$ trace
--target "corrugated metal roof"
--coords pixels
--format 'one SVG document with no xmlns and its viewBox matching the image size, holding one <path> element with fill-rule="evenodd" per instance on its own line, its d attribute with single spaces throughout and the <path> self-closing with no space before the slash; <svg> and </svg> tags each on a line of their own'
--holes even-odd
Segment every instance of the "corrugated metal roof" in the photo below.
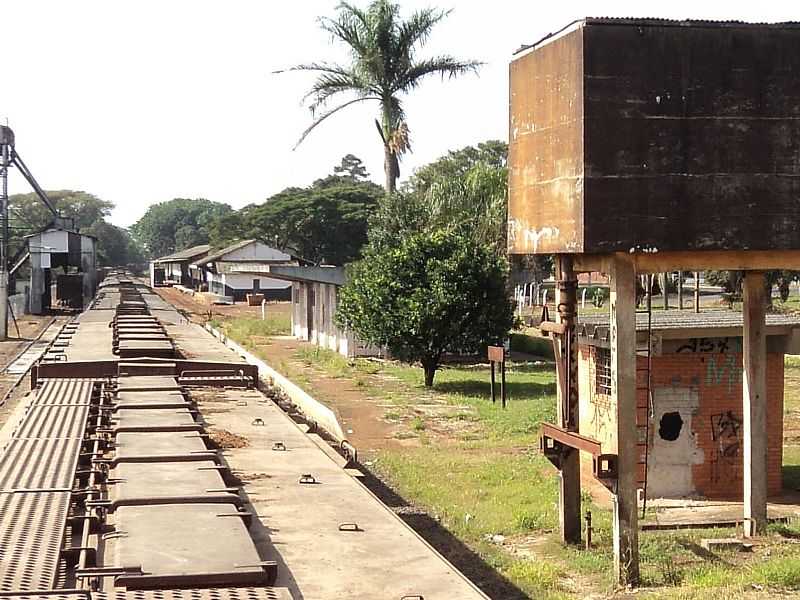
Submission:
<svg viewBox="0 0 800 600">
<path fill-rule="evenodd" d="M 680 27 L 716 27 L 723 28 L 732 27 L 785 28 L 800 28 L 800 22 L 793 21 L 779 22 L 749 22 L 738 20 L 715 20 L 693 19 L 670 19 L 654 17 L 586 17 L 583 21 L 588 24 L 611 24 L 616 25 L 625 24 L 635 26 Z"/>
<path fill-rule="evenodd" d="M 731 311 L 706 311 L 698 313 L 686 310 L 652 311 L 652 330 L 656 332 L 696 329 L 743 329 L 743 317 L 741 312 Z M 602 339 L 608 338 L 609 318 L 605 315 L 579 316 L 578 335 Z M 767 333 L 770 333 L 769 329 L 788 327 L 795 328 L 800 327 L 800 314 L 790 314 L 768 313 L 766 317 Z M 647 331 L 648 323 L 647 313 L 636 313 L 636 330 L 641 332 Z"/>
<path fill-rule="evenodd" d="M 203 258 L 203 262 L 206 263 L 217 261 L 225 255 L 241 248 L 243 248 L 257 241 L 254 239 L 245 239 L 247 240 L 242 240 L 219 250 L 215 250 L 212 254 Z"/>
<path fill-rule="evenodd" d="M 652 17 L 586 17 L 573 20 L 558 30 L 547 34 L 537 41 L 530 44 L 524 44 L 514 51 L 515 55 L 535 48 L 558 37 L 572 28 L 579 28 L 585 25 L 628 25 L 636 27 L 673 27 L 724 28 L 759 28 L 782 29 L 795 29 L 800 28 L 800 22 L 793 21 L 779 22 L 750 22 L 734 20 L 672 19 Z"/>
<path fill-rule="evenodd" d="M 207 253 L 210 249 L 210 245 L 198 245 L 154 260 L 155 263 L 168 262 L 179 262 L 185 260 L 190 260 L 203 254 Z"/>
</svg>

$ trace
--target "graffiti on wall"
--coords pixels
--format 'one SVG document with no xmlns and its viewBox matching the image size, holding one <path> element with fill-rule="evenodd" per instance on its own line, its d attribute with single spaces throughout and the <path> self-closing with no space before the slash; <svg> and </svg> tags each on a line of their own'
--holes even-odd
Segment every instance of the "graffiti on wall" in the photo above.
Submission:
<svg viewBox="0 0 800 600">
<path fill-rule="evenodd" d="M 712 437 L 715 443 L 711 461 L 712 471 L 712 478 L 713 482 L 728 481 L 736 481 L 741 479 L 741 473 L 742 463 L 740 458 L 741 444 L 742 420 L 730 410 L 710 416 Z"/>
<path fill-rule="evenodd" d="M 742 383 L 743 375 L 743 367 L 739 356 L 735 354 L 727 354 L 718 361 L 716 356 L 709 357 L 707 362 L 706 377 L 706 385 L 713 386 L 727 383 L 728 391 L 732 392 L 735 386 Z"/>
<path fill-rule="evenodd" d="M 742 345 L 741 338 L 691 338 L 681 345 L 676 350 L 677 353 L 737 353 L 742 351 Z"/>
</svg>

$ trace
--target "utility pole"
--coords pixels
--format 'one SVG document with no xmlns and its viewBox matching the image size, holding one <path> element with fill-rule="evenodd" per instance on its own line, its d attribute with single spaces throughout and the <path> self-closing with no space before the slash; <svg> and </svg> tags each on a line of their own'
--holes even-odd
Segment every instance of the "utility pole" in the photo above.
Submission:
<svg viewBox="0 0 800 600">
<path fill-rule="evenodd" d="M 3 237 L 0 241 L 0 341 L 6 341 L 8 331 L 8 284 L 9 280 L 8 269 L 8 243 L 9 237 L 8 214 L 8 169 L 11 162 L 11 154 L 13 143 L 13 133 L 8 127 L 0 126 L 0 233 Z"/>
</svg>

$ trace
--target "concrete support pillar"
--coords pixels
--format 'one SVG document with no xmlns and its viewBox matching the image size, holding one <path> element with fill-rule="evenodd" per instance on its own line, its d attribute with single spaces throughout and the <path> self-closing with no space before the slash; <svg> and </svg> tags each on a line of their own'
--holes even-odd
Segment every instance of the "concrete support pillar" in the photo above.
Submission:
<svg viewBox="0 0 800 600">
<path fill-rule="evenodd" d="M 95 239 L 88 236 L 81 235 L 81 262 L 80 266 L 83 273 L 83 281 L 82 290 L 83 300 L 82 304 L 83 308 L 87 307 L 96 293 L 97 282 L 96 257 L 96 246 Z"/>
<path fill-rule="evenodd" d="M 767 521 L 767 428 L 766 407 L 767 403 L 766 382 L 766 334 L 765 329 L 766 299 L 765 277 L 763 272 L 746 272 L 743 284 L 743 317 L 744 321 L 743 348 L 744 375 L 743 380 L 743 424 L 744 446 L 743 468 L 744 492 L 744 535 L 748 537 L 765 533 Z"/>
<path fill-rule="evenodd" d="M 615 574 L 619 583 L 623 585 L 639 583 L 637 480 L 637 464 L 638 460 L 636 410 L 636 342 L 635 319 L 636 296 L 635 271 L 629 256 L 620 254 L 613 258 L 610 286 L 610 311 L 611 381 L 612 405 L 616 408 L 618 472 L 617 487 L 614 499 L 613 528 L 613 542 Z"/>
<path fill-rule="evenodd" d="M 560 356 L 564 367 L 563 388 L 561 378 L 557 378 L 558 417 L 558 425 L 569 431 L 578 432 L 579 420 L 578 375 L 577 371 L 578 359 L 575 329 L 577 314 L 577 277 L 573 269 L 571 256 L 559 255 L 556 261 L 557 276 L 556 295 L 555 299 L 558 311 L 558 321 L 567 328 L 565 335 L 561 336 Z M 560 471 L 559 498 L 559 518 L 562 541 L 566 543 L 578 544 L 581 540 L 581 496 L 580 473 L 580 454 L 578 450 L 572 449 L 563 457 Z"/>
<path fill-rule="evenodd" d="M 40 239 L 34 238 L 37 242 L 29 241 L 30 253 L 30 267 L 31 271 L 30 280 L 30 290 L 29 305 L 31 314 L 40 315 L 44 313 L 43 300 L 43 295 L 45 292 L 45 274 L 42 265 L 42 255 L 38 249 L 41 245 Z"/>
</svg>

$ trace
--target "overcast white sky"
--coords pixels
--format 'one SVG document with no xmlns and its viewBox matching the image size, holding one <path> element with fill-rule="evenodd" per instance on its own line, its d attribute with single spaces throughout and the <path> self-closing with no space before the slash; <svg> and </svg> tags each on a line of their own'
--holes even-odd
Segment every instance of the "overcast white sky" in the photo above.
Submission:
<svg viewBox="0 0 800 600">
<path fill-rule="evenodd" d="M 310 73 L 271 74 L 274 70 L 313 60 L 345 60 L 347 54 L 318 29 L 317 16 L 334 14 L 337 0 L 299 0 L 292 2 L 229 0 L 154 1 L 0 0 L 0 27 L 4 58 L 0 73 L 0 118 L 16 131 L 18 151 L 44 188 L 85 190 L 117 204 L 111 221 L 124 227 L 136 221 L 150 204 L 176 197 L 202 197 L 239 207 L 262 200 L 290 185 L 305 185 L 329 172 L 346 152 L 362 157 L 377 183 L 382 181 L 382 148 L 373 124 L 376 107 L 365 104 L 347 109 L 319 127 L 295 152 L 291 149 L 311 117 L 299 101 L 313 78 Z M 447 53 L 486 62 L 479 75 L 446 82 L 431 78 L 405 103 L 414 151 L 402 164 L 403 175 L 450 150 L 492 138 L 507 139 L 507 65 L 514 50 L 582 16 L 643 16 L 781 21 L 799 19 L 795 2 L 705 2 L 677 0 L 668 3 L 620 2 L 557 2 L 509 0 L 403 0 L 404 12 L 431 5 L 455 10 L 433 35 L 425 54 Z M 20 175 L 12 173 L 10 193 L 30 191 Z"/>
</svg>

